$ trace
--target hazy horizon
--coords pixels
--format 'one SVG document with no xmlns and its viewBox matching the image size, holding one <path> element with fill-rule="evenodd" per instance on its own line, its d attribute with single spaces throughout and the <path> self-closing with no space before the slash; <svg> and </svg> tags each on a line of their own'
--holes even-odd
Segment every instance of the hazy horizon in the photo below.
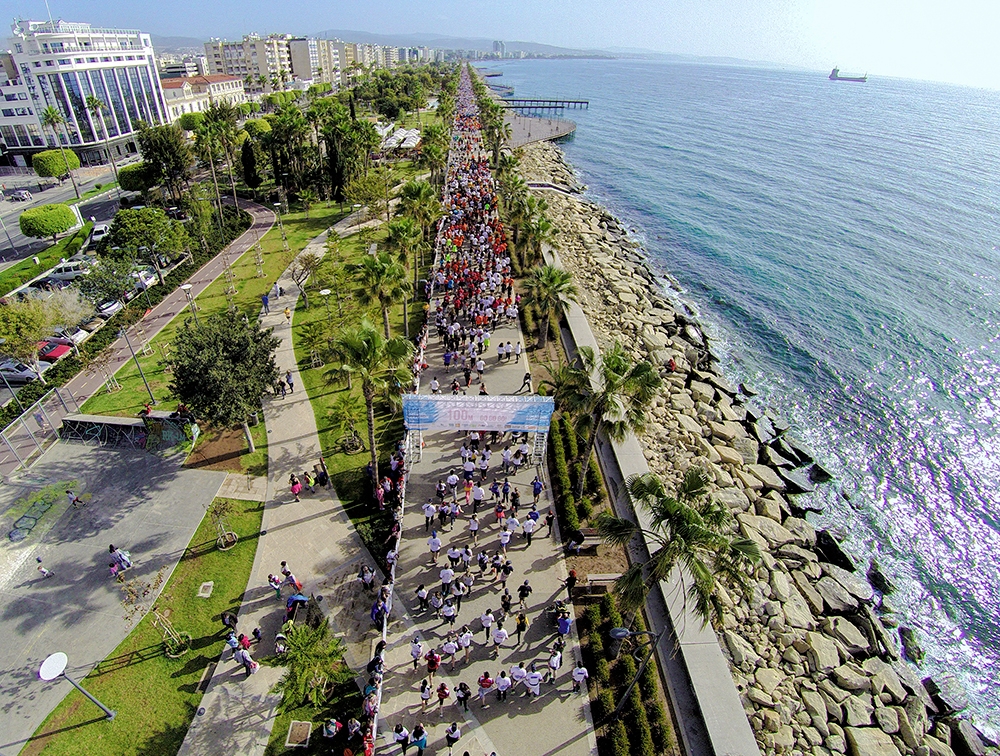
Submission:
<svg viewBox="0 0 1000 756">
<path fill-rule="evenodd" d="M 665 3 L 652 0 L 583 0 L 546 3 L 510 0 L 501 7 L 486 0 L 441 0 L 407 3 L 390 0 L 369 8 L 352 3 L 309 0 L 283 6 L 260 0 L 220 0 L 210 5 L 181 0 L 165 5 L 132 0 L 107 0 L 98 6 L 87 0 L 49 0 L 52 17 L 107 26 L 137 28 L 162 36 L 239 37 L 248 32 L 314 34 L 329 29 L 355 29 L 374 34 L 418 34 L 512 40 L 579 49 L 633 48 L 668 54 L 722 57 L 823 71 L 838 65 L 845 71 L 1000 89 L 1000 47 L 990 37 L 1000 21 L 1000 5 L 981 0 L 955 0 L 947 5 L 929 0 L 904 0 L 820 2 L 816 0 L 718 0 L 708 4 L 694 0 L 675 0 Z M 11 8 L 16 17 L 42 19 L 48 16 L 44 0 L 15 0 Z"/>
</svg>

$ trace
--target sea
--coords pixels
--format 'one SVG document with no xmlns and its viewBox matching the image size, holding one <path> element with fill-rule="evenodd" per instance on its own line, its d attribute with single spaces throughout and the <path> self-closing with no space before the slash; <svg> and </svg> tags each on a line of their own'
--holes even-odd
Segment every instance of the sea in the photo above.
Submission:
<svg viewBox="0 0 1000 756">
<path fill-rule="evenodd" d="M 491 65 L 518 97 L 589 99 L 589 109 L 563 112 L 577 123 L 576 135 L 561 145 L 591 198 L 611 210 L 643 245 L 651 263 L 699 314 L 725 374 L 758 390 L 757 402 L 784 416 L 835 478 L 808 497 L 811 522 L 839 534 L 863 573 L 873 558 L 897 588 L 888 599 L 900 623 L 916 630 L 926 654 L 918 675 L 954 675 L 969 697 L 974 724 L 996 739 L 1000 732 L 1000 216 L 1000 92 L 871 75 L 867 83 L 830 82 L 827 73 L 646 60 L 522 60 Z"/>
</svg>

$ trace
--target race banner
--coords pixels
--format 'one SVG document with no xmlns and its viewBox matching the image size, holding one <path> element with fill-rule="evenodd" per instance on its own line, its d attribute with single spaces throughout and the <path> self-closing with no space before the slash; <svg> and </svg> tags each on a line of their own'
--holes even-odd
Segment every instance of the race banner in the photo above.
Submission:
<svg viewBox="0 0 1000 756">
<path fill-rule="evenodd" d="M 475 430 L 523 432 L 548 432 L 555 401 L 550 397 L 532 395 L 524 396 L 501 395 L 497 396 L 426 395 L 406 395 L 402 396 L 405 425 L 408 429 L 416 431 L 445 430 Z"/>
</svg>

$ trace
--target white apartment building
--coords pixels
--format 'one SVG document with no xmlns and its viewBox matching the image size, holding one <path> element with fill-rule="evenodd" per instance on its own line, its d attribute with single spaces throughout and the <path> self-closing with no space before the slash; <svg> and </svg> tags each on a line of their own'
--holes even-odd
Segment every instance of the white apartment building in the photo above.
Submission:
<svg viewBox="0 0 1000 756">
<path fill-rule="evenodd" d="M 268 93 L 282 89 L 284 84 L 292 80 L 292 65 L 289 42 L 292 36 L 272 34 L 264 38 L 252 33 L 238 42 L 214 39 L 204 43 L 210 74 L 222 74 L 236 76 L 243 80 L 247 91 L 253 94 Z"/>
<path fill-rule="evenodd" d="M 1 86 L 4 107 L 0 109 L 0 138 L 10 152 L 9 158 L 14 165 L 28 165 L 32 153 L 56 145 L 51 130 L 41 128 L 40 115 L 47 106 L 55 107 L 68 122 L 58 135 L 61 144 L 74 148 L 84 165 L 105 162 L 103 133 L 100 118 L 86 110 L 87 97 L 94 96 L 106 104 L 103 120 L 116 157 L 135 152 L 134 134 L 140 122 L 156 125 L 168 122 L 149 35 L 133 29 L 96 28 L 86 23 L 17 20 L 11 27 L 8 82 Z"/>
<path fill-rule="evenodd" d="M 203 112 L 213 103 L 226 102 L 236 105 L 243 103 L 246 99 L 243 80 L 238 77 L 221 74 L 213 75 L 162 79 L 161 82 L 170 121 L 175 123 L 184 113 Z"/>
<path fill-rule="evenodd" d="M 158 61 L 159 74 L 161 79 L 201 76 L 209 74 L 207 58 L 201 54 L 200 56 L 185 56 L 181 58 L 174 56 L 161 56 Z"/>
</svg>

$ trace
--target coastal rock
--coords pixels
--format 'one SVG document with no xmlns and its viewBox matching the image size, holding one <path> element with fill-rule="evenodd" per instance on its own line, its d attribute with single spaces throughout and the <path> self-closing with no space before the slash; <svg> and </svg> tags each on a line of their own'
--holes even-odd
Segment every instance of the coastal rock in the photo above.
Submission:
<svg viewBox="0 0 1000 756">
<path fill-rule="evenodd" d="M 730 511 L 743 512 L 747 511 L 751 505 L 745 493 L 739 489 L 733 488 L 723 488 L 715 492 L 715 499 L 719 502 L 725 504 Z M 717 445 L 715 448 L 718 453 L 719 448 Z M 721 451 L 719 453 L 721 458 Z"/>
<path fill-rule="evenodd" d="M 767 444 L 774 440 L 776 436 L 775 430 L 771 421 L 768 417 L 755 414 L 754 418 L 753 429 L 754 434 L 762 444 Z M 747 412 L 748 416 L 752 416 L 748 408 Z"/>
<path fill-rule="evenodd" d="M 796 457 L 802 464 L 811 463 L 814 459 L 813 453 L 806 444 L 792 434 L 786 433 L 782 437 L 782 441 L 786 447 L 793 451 Z M 780 419 L 774 419 L 774 426 L 780 433 L 783 426 L 787 429 L 787 423 Z"/>
<path fill-rule="evenodd" d="M 713 436 L 722 441 L 727 442 L 731 441 L 737 437 L 736 424 L 728 422 L 710 422 L 709 426 Z"/>
<path fill-rule="evenodd" d="M 950 714 L 960 712 L 969 706 L 968 698 L 955 677 L 946 674 L 940 676 L 936 679 L 928 678 L 923 681 L 925 687 L 942 714 Z"/>
<path fill-rule="evenodd" d="M 703 347 L 705 343 L 701 332 L 693 325 L 687 325 L 684 329 L 684 336 L 689 342 L 698 347 Z"/>
<path fill-rule="evenodd" d="M 814 614 L 819 615 L 823 613 L 825 605 L 823 597 L 813 586 L 803 572 L 797 570 L 792 573 L 793 580 Z"/>
<path fill-rule="evenodd" d="M 858 670 L 851 664 L 844 664 L 834 669 L 831 674 L 838 685 L 845 690 L 854 691 L 864 691 L 869 690 L 869 680 L 867 676 Z"/>
<path fill-rule="evenodd" d="M 954 750 L 962 756 L 985 756 L 986 750 L 978 733 L 972 723 L 964 719 L 951 721 L 952 739 L 951 744 Z"/>
<path fill-rule="evenodd" d="M 792 493 L 809 493 L 815 490 L 815 487 L 804 473 L 798 470 L 789 470 L 783 467 L 778 469 L 778 473 L 785 482 L 788 490 Z"/>
<path fill-rule="evenodd" d="M 839 583 L 828 576 L 824 576 L 816 583 L 815 588 L 823 599 L 830 612 L 839 613 L 850 613 L 855 612 L 858 606 L 857 602 Z"/>
<path fill-rule="evenodd" d="M 816 532 L 814 527 L 807 521 L 803 519 L 795 517 L 788 517 L 783 521 L 783 526 L 797 538 L 797 543 L 806 548 L 812 548 L 816 542 Z"/>
<path fill-rule="evenodd" d="M 764 667 L 757 669 L 754 676 L 758 686 L 768 695 L 772 695 L 777 687 L 778 687 L 786 677 L 776 670 Z"/>
<path fill-rule="evenodd" d="M 896 734 L 899 730 L 899 720 L 897 712 L 892 707 L 882 707 L 876 709 L 874 713 L 876 722 L 882 731 L 888 734 Z"/>
<path fill-rule="evenodd" d="M 934 737 L 927 734 L 924 739 L 924 745 L 929 748 L 930 756 L 957 756 L 949 745 Z"/>
<path fill-rule="evenodd" d="M 728 445 L 717 443 L 713 445 L 723 462 L 733 465 L 742 465 L 744 460 L 740 453 Z"/>
<path fill-rule="evenodd" d="M 874 590 L 866 581 L 854 573 L 845 570 L 833 564 L 825 563 L 821 562 L 821 566 L 824 572 L 839 583 L 847 591 L 858 600 L 868 602 L 872 600 L 874 596 Z"/>
<path fill-rule="evenodd" d="M 896 706 L 891 709 L 896 712 L 898 731 L 899 736 L 907 747 L 911 749 L 917 748 L 922 742 L 923 733 L 917 733 L 912 726 L 909 716 L 904 708 Z"/>
<path fill-rule="evenodd" d="M 738 520 L 745 525 L 754 529 L 762 535 L 772 547 L 777 547 L 795 540 L 794 536 L 785 528 L 770 518 L 747 514 L 742 514 L 737 516 Z"/>
<path fill-rule="evenodd" d="M 781 511 L 779 506 L 776 501 L 768 497 L 760 497 L 755 504 L 755 510 L 757 515 L 769 518 L 777 522 L 781 522 Z"/>
<path fill-rule="evenodd" d="M 763 484 L 760 479 L 750 473 L 738 468 L 733 471 L 734 476 L 742 483 L 744 488 L 756 491 L 763 489 Z"/>
<path fill-rule="evenodd" d="M 701 401 L 710 404 L 715 395 L 715 389 L 709 384 L 698 381 L 691 381 L 690 390 L 692 396 L 695 401 Z"/>
<path fill-rule="evenodd" d="M 739 390 L 722 376 L 712 373 L 708 379 L 716 388 L 732 397 L 736 395 Z"/>
<path fill-rule="evenodd" d="M 826 632 L 843 643 L 849 653 L 856 655 L 862 654 L 868 650 L 870 644 L 858 628 L 847 619 L 843 617 L 834 617 L 825 619 L 823 625 Z"/>
<path fill-rule="evenodd" d="M 893 742 L 890 736 L 878 729 L 869 727 L 846 727 L 845 732 L 851 756 L 902 756 Z"/>
<path fill-rule="evenodd" d="M 703 430 L 701 424 L 695 419 L 685 414 L 678 414 L 676 418 L 682 429 L 697 436 L 703 435 Z"/>
<path fill-rule="evenodd" d="M 791 627 L 810 630 L 815 626 L 814 620 L 808 605 L 805 600 L 797 590 L 793 587 L 789 585 L 789 597 L 783 604 L 784 613 L 786 621 Z"/>
<path fill-rule="evenodd" d="M 779 491 L 784 491 L 786 487 L 784 483 L 775 471 L 771 468 L 765 465 L 755 464 L 750 464 L 746 467 L 757 477 L 758 477 L 767 488 Z"/>
<path fill-rule="evenodd" d="M 771 446 L 763 446 L 764 461 L 768 464 L 774 467 L 792 468 L 795 463 L 782 455 L 775 449 Z"/>
<path fill-rule="evenodd" d="M 906 691 L 894 670 L 886 663 L 880 659 L 873 657 L 862 661 L 862 667 L 871 677 L 872 689 L 879 691 L 884 690 L 888 691 L 896 703 L 903 703 L 906 698 Z"/>
<path fill-rule="evenodd" d="M 760 657 L 749 643 L 736 633 L 728 630 L 725 630 L 723 636 L 733 662 L 736 666 L 741 667 L 746 663 L 755 664 Z"/>
<path fill-rule="evenodd" d="M 732 445 L 740 454 L 745 464 L 750 465 L 756 464 L 759 453 L 759 444 L 751 438 L 747 437 L 737 438 L 733 441 Z"/>
<path fill-rule="evenodd" d="M 852 572 L 856 569 L 853 561 L 841 548 L 838 542 L 828 530 L 822 530 L 817 532 L 816 552 L 820 555 L 822 561 L 830 563 L 840 567 L 848 571 Z"/>
<path fill-rule="evenodd" d="M 874 708 L 871 702 L 871 696 L 867 694 L 860 694 L 850 696 L 844 700 L 843 705 L 846 725 L 854 727 L 864 727 L 872 724 L 872 720 Z"/>
</svg>

